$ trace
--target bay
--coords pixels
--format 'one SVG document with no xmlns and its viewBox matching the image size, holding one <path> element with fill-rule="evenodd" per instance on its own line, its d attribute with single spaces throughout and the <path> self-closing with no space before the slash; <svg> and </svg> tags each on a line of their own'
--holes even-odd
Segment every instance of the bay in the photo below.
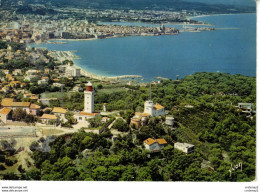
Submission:
<svg viewBox="0 0 260 192">
<path fill-rule="evenodd" d="M 248 76 L 256 76 L 256 14 L 236 14 L 232 15 L 220 15 L 208 16 L 196 18 L 198 20 L 207 22 L 213 24 L 217 30 L 215 31 L 205 31 L 197 33 L 185 32 L 175 35 L 149 36 L 137 36 L 117 38 L 102 39 L 87 41 L 65 41 L 69 44 L 33 44 L 32 47 L 44 47 L 53 50 L 59 50 L 63 51 L 74 50 L 78 50 L 75 54 L 81 58 L 80 60 L 75 60 L 75 64 L 84 69 L 94 74 L 106 76 L 131 75 L 142 75 L 146 82 L 151 80 L 158 76 L 173 79 L 178 75 L 182 77 L 198 72 L 223 72 L 233 74 L 240 74 Z"/>
</svg>

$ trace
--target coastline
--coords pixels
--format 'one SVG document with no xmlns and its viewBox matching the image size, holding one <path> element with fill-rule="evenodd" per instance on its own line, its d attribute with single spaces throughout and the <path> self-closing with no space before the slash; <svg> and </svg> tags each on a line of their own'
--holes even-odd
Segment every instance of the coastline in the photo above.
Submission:
<svg viewBox="0 0 260 192">
<path fill-rule="evenodd" d="M 191 19 L 197 18 L 211 16 L 216 16 L 229 15 L 233 15 L 248 14 L 257 14 L 254 12 L 250 13 L 230 13 L 216 14 L 202 15 L 195 16 L 189 17 L 186 18 Z"/>
<path fill-rule="evenodd" d="M 140 77 L 142 76 L 131 75 L 133 76 L 129 75 L 123 76 L 125 75 L 115 76 L 110 76 L 106 74 L 103 75 L 102 72 L 97 70 L 97 74 L 96 71 L 93 71 L 93 73 L 88 71 L 88 69 L 84 69 L 85 67 L 84 63 L 76 63 L 79 61 L 75 61 L 73 58 L 72 60 L 74 64 L 73 67 L 78 68 L 80 68 L 81 73 L 84 77 L 85 76 L 103 81 L 114 81 L 119 80 L 125 78 L 129 78 Z M 58 41 L 78 41 L 94 40 L 98 40 L 94 38 L 90 39 L 55 39 Z M 229 15 L 241 15 L 239 14 L 213 14 L 211 15 L 205 15 L 195 16 L 198 17 L 205 17 L 212 16 Z M 218 30 L 231 29 L 239 29 L 237 28 L 217 28 Z M 245 14 L 249 15 L 253 15 L 256 13 L 242 13 Z M 119 38 L 117 37 L 107 37 L 110 38 Z M 74 53 L 74 55 L 77 55 L 77 53 Z M 54 38 L 53 40 L 55 40 Z"/>
<path fill-rule="evenodd" d="M 75 59 L 72 59 L 73 63 L 73 65 L 71 67 L 75 69 L 80 69 L 80 73 L 83 77 L 84 76 L 92 78 L 102 81 L 119 81 L 120 79 L 131 78 L 142 78 L 142 76 L 140 75 L 128 75 L 112 76 L 105 76 L 96 74 L 89 72 L 85 69 L 81 68 L 83 67 L 78 66 L 74 60 Z"/>
<path fill-rule="evenodd" d="M 52 39 L 47 41 L 47 42 L 50 41 L 86 41 L 93 40 L 97 40 L 97 38 L 90 38 L 88 39 Z"/>
</svg>

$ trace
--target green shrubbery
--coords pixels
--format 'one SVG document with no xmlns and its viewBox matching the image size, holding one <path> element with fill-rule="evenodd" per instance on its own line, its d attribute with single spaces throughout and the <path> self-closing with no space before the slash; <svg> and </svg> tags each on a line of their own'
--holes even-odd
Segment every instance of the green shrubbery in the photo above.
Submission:
<svg viewBox="0 0 260 192">
<path fill-rule="evenodd" d="M 13 161 L 9 159 L 5 159 L 5 164 L 8 166 L 13 166 L 14 162 Z"/>
<path fill-rule="evenodd" d="M 34 180 L 82 180 L 89 181 L 94 180 L 103 181 L 251 181 L 255 179 L 256 157 L 255 151 L 256 147 L 256 119 L 254 114 L 250 117 L 235 108 L 238 102 L 256 102 L 256 85 L 255 78 L 238 75 L 232 75 L 220 73 L 196 73 L 178 81 L 167 80 L 158 85 L 152 85 L 152 95 L 153 101 L 162 104 L 175 119 L 175 131 L 164 125 L 164 118 L 151 117 L 146 125 L 137 130 L 130 130 L 126 136 L 118 136 L 112 140 L 112 136 L 108 128 L 101 134 L 86 133 L 83 128 L 76 133 L 59 136 L 51 145 L 51 151 L 47 153 L 34 151 L 32 156 L 35 161 L 36 170 L 29 171 L 24 174 L 26 178 Z M 147 98 L 149 87 L 133 86 L 128 92 L 105 94 L 99 92 L 94 100 L 98 103 L 108 103 L 108 108 L 112 110 L 123 110 L 119 113 L 123 119 L 117 119 L 113 127 L 121 131 L 128 131 L 128 126 L 135 109 L 139 106 L 143 106 L 144 102 Z M 150 137 L 155 139 L 164 138 L 169 143 L 158 153 L 150 153 L 142 147 L 143 141 Z M 195 145 L 195 152 L 191 154 L 185 154 L 173 147 L 176 141 L 190 143 Z M 105 128 L 112 122 L 114 118 L 102 125 L 100 117 L 92 120 L 92 127 Z M 237 170 L 233 172 L 231 178 L 229 173 L 230 165 L 243 161 L 243 171 Z M 83 94 L 78 94 L 71 97 L 78 102 L 83 102 Z M 204 161 L 209 162 L 209 167 L 201 168 Z M 12 175 L 6 175 L 5 178 L 12 177 Z M 73 104 L 69 104 L 72 109 Z"/>
<path fill-rule="evenodd" d="M 7 169 L 3 166 L 5 165 L 0 165 L 0 170 L 2 170 L 2 171 Z"/>
</svg>

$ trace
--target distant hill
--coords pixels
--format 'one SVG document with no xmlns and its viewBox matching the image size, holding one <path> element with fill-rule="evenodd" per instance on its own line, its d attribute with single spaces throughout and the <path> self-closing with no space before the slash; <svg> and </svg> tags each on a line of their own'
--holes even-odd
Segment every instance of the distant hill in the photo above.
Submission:
<svg viewBox="0 0 260 192">
<path fill-rule="evenodd" d="M 72 0 L 74 1 L 68 0 L 26 0 L 24 4 L 43 4 L 54 5 L 62 7 L 65 6 L 69 6 L 85 8 L 108 9 L 141 9 L 164 10 L 178 11 L 183 10 L 192 10 L 204 12 L 217 13 L 227 13 L 248 12 L 255 12 L 255 5 L 251 3 L 243 3 L 241 2 L 246 1 L 250 2 L 254 0 L 227 0 L 235 3 L 228 3 L 224 0 Z M 18 2 L 18 0 L 2 0 L 3 3 L 7 1 L 6 5 L 10 5 L 10 2 Z M 238 2 L 237 4 L 234 2 Z"/>
<path fill-rule="evenodd" d="M 255 6 L 256 4 L 254 0 L 186 0 L 184 1 L 193 2 L 197 2 L 209 4 L 222 4 L 226 5 L 247 6 Z"/>
</svg>

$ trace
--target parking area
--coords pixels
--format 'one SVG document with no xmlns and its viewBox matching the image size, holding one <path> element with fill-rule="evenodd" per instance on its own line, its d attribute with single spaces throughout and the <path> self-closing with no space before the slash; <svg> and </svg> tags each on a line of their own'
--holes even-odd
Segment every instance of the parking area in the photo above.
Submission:
<svg viewBox="0 0 260 192">
<path fill-rule="evenodd" d="M 27 127 L 11 126 L 7 126 L 3 127 L 0 127 L 0 138 L 15 137 L 21 137 L 28 136 L 33 137 L 31 136 L 36 136 L 37 132 L 37 128 L 35 127 Z"/>
</svg>

